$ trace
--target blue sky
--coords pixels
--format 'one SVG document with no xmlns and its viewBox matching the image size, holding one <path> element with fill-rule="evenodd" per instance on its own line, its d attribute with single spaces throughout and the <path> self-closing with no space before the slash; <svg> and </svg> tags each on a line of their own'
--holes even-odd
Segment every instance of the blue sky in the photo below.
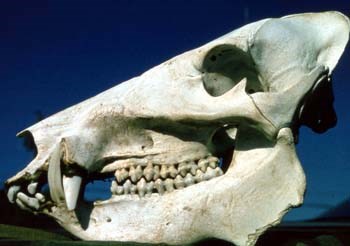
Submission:
<svg viewBox="0 0 350 246">
<path fill-rule="evenodd" d="M 270 17 L 278 17 L 295 13 L 337 10 L 350 16 L 350 4 L 346 1 L 236 1 L 223 0 L 207 1 L 192 0 L 172 1 L 134 1 L 76 1 L 23 1 L 13 0 L 0 2 L 0 67 L 1 95 L 0 99 L 2 111 L 1 118 L 1 134 L 0 181 L 2 182 L 24 167 L 31 159 L 31 154 L 25 151 L 20 140 L 14 136 L 17 132 L 35 123 L 38 110 L 47 116 L 77 103 L 132 77 L 136 76 L 156 65 L 178 54 L 194 48 L 250 22 Z M 347 48 L 334 73 L 335 108 L 338 116 L 338 125 L 324 134 L 318 135 L 305 128 L 301 128 L 300 141 L 297 147 L 299 156 L 307 175 L 308 185 L 304 206 L 291 212 L 286 218 L 290 220 L 310 218 L 316 216 L 350 196 L 350 150 L 350 114 L 348 110 L 349 100 L 350 56 Z"/>
</svg>

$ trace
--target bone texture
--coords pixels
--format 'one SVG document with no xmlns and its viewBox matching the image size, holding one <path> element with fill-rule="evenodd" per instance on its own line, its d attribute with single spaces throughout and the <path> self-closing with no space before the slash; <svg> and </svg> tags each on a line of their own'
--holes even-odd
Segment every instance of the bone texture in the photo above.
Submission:
<svg viewBox="0 0 350 246">
<path fill-rule="evenodd" d="M 319 133 L 335 126 L 335 120 L 326 120 L 323 116 L 334 116 L 331 75 L 348 42 L 350 25 L 347 17 L 337 12 L 299 14 L 273 19 L 266 19 L 255 22 L 233 31 L 200 47 L 179 55 L 157 66 L 94 97 L 56 114 L 22 131 L 18 135 L 24 137 L 33 137 L 38 153 L 34 160 L 23 170 L 6 182 L 9 200 L 25 210 L 50 215 L 67 230 L 81 239 L 178 245 L 186 245 L 205 238 L 218 238 L 240 245 L 254 245 L 261 234 L 271 227 L 278 224 L 289 209 L 302 204 L 305 188 L 305 177 L 295 151 L 299 127 L 304 125 Z M 110 198 L 103 201 L 86 202 L 83 195 L 86 183 L 96 180 L 110 180 Z M 50 195 L 40 190 L 44 180 L 48 180 Z M 321 109 L 316 105 L 328 105 Z"/>
</svg>

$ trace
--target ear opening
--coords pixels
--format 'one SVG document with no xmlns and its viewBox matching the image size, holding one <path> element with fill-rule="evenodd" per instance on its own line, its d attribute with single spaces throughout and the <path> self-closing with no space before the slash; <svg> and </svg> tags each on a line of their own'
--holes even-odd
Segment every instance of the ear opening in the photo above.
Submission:
<svg viewBox="0 0 350 246">
<path fill-rule="evenodd" d="M 223 44 L 215 47 L 210 50 L 205 57 L 202 64 L 203 82 L 205 90 L 212 96 L 216 97 L 223 95 L 239 83 L 242 79 L 246 78 L 247 80 L 246 92 L 251 94 L 260 91 L 264 91 L 263 87 L 259 80 L 255 65 L 249 53 L 246 52 L 233 45 Z"/>
</svg>

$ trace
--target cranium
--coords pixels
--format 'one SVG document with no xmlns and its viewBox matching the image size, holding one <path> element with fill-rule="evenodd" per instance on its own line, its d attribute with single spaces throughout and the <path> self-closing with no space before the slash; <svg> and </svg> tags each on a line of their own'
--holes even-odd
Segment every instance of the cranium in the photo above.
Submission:
<svg viewBox="0 0 350 246">
<path fill-rule="evenodd" d="M 347 43 L 350 25 L 346 16 L 336 12 L 292 15 L 277 19 L 266 19 L 245 26 L 198 48 L 180 55 L 134 78 L 52 116 L 20 132 L 19 136 L 33 139 L 38 153 L 26 168 L 7 181 L 9 199 L 25 209 L 38 213 L 43 213 L 53 217 L 67 230 L 83 239 L 129 241 L 148 243 L 186 244 L 209 237 L 219 238 L 241 245 L 253 245 L 261 234 L 268 228 L 279 223 L 282 217 L 290 208 L 301 205 L 305 188 L 305 177 L 295 152 L 295 145 L 299 126 L 305 125 L 320 133 L 335 125 L 336 119 L 332 106 L 333 100 L 330 76 Z M 105 201 L 88 202 L 83 200 L 84 186 L 91 180 L 115 177 L 111 185 L 111 198 Z M 50 195 L 40 194 L 40 188 L 47 182 Z"/>
</svg>

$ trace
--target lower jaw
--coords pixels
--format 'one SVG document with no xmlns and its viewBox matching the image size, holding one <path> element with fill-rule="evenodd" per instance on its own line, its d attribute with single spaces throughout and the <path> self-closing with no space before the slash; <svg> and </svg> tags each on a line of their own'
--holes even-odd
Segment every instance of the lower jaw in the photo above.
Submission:
<svg viewBox="0 0 350 246">
<path fill-rule="evenodd" d="M 238 245 L 248 245 L 253 244 L 261 233 L 271 226 L 279 222 L 283 215 L 293 206 L 301 205 L 305 188 L 305 177 L 295 153 L 294 145 L 282 141 L 278 140 L 275 146 L 246 151 L 236 151 L 229 170 L 222 176 L 178 190 L 161 195 L 153 194 L 146 199 L 133 195 L 118 196 L 102 202 L 89 203 L 83 202 L 77 206 L 75 211 L 67 211 L 64 205 L 56 207 L 49 215 L 55 217 L 62 226 L 78 237 L 88 240 L 107 240 L 125 242 L 129 241 L 147 243 L 185 244 L 205 238 L 214 237 L 233 242 Z M 248 156 L 253 155 L 259 152 L 259 158 L 249 163 L 242 163 Z"/>
</svg>

